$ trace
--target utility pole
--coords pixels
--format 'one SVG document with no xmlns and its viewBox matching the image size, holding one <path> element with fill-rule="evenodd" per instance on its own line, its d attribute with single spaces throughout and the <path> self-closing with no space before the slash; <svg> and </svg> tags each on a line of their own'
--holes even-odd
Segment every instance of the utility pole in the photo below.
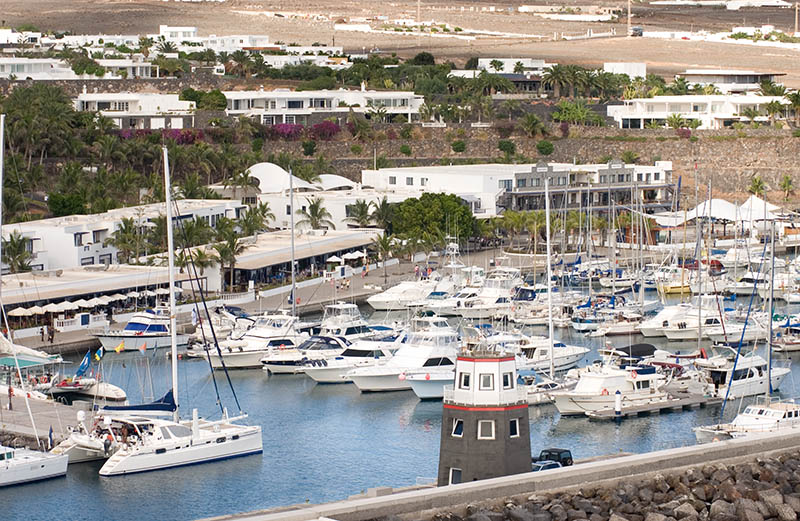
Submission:
<svg viewBox="0 0 800 521">
<path fill-rule="evenodd" d="M 632 34 L 631 21 L 631 0 L 627 0 L 627 35 L 629 38 Z"/>
</svg>

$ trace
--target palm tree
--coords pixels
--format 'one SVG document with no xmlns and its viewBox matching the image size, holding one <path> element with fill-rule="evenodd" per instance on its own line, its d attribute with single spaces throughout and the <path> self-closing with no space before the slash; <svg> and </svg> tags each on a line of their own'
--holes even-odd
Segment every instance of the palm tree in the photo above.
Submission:
<svg viewBox="0 0 800 521">
<path fill-rule="evenodd" d="M 387 233 L 383 233 L 382 235 L 375 237 L 372 241 L 372 245 L 376 250 L 383 264 L 384 278 L 384 286 L 388 281 L 388 276 L 386 262 L 395 250 L 395 242 L 392 236 Z"/>
<path fill-rule="evenodd" d="M 335 226 L 332 220 L 332 216 L 328 210 L 323 207 L 324 199 L 317 197 L 306 198 L 307 207 L 299 209 L 296 213 L 302 217 L 296 224 L 298 226 L 306 225 L 313 229 L 330 228 L 335 230 Z"/>
<path fill-rule="evenodd" d="M 392 205 L 388 201 L 387 196 L 384 195 L 380 201 L 372 201 L 370 204 L 372 211 L 370 214 L 370 220 L 378 226 L 388 232 L 391 232 L 391 222 L 392 224 L 394 210 Z"/>
<path fill-rule="evenodd" d="M 365 200 L 361 199 L 357 199 L 354 204 L 346 206 L 349 214 L 344 220 L 356 224 L 357 227 L 362 228 L 368 227 L 371 223 L 372 220 L 370 214 L 370 204 Z"/>
<path fill-rule="evenodd" d="M 567 84 L 568 78 L 567 70 L 564 65 L 554 64 L 544 70 L 543 78 L 543 84 L 547 87 L 553 89 L 553 98 L 561 98 L 561 87 Z"/>
<path fill-rule="evenodd" d="M 625 150 L 621 155 L 622 161 L 626 164 L 634 164 L 639 160 L 639 156 L 636 152 L 629 150 Z"/>
<path fill-rule="evenodd" d="M 755 123 L 755 119 L 761 115 L 759 110 L 753 106 L 744 108 L 740 113 L 740 116 L 745 118 L 750 121 L 751 125 Z"/>
<path fill-rule="evenodd" d="M 784 174 L 780 182 L 779 188 L 784 192 L 784 201 L 788 201 L 790 195 L 794 190 L 793 182 L 792 177 L 788 174 Z"/>
<path fill-rule="evenodd" d="M 177 232 L 177 242 L 182 248 L 186 248 L 200 245 L 207 244 L 214 238 L 215 232 L 205 219 L 196 217 L 193 219 L 181 220 Z"/>
<path fill-rule="evenodd" d="M 228 266 L 230 275 L 229 290 L 232 291 L 234 284 L 234 273 L 237 256 L 242 254 L 246 250 L 247 246 L 241 242 L 241 239 L 235 228 L 234 223 L 229 219 L 223 217 L 217 221 L 217 239 L 219 242 L 213 245 L 216 254 L 215 258 L 222 268 L 226 265 Z"/>
<path fill-rule="evenodd" d="M 751 181 L 747 191 L 755 195 L 760 195 L 763 197 L 766 190 L 766 186 L 764 182 L 760 176 L 754 175 L 751 179 Z"/>
<path fill-rule="evenodd" d="M 765 105 L 765 109 L 770 119 L 771 125 L 773 126 L 775 125 L 776 115 L 780 114 L 784 109 L 783 103 L 782 105 L 780 101 L 774 100 L 769 102 Z"/>
<path fill-rule="evenodd" d="M 139 256 L 139 248 L 142 236 L 141 231 L 137 226 L 133 218 L 122 218 L 118 226 L 110 236 L 103 241 L 103 247 L 112 246 L 118 250 L 117 254 L 118 262 L 123 263 L 129 263 L 133 254 L 137 260 Z"/>
<path fill-rule="evenodd" d="M 539 117 L 535 114 L 531 113 L 526 113 L 519 123 L 520 129 L 524 131 L 527 136 L 533 138 L 540 134 L 545 135 L 545 126 Z"/>
<path fill-rule="evenodd" d="M 256 235 L 266 229 L 266 221 L 263 215 L 257 209 L 249 209 L 237 222 L 242 236 L 248 237 Z"/>
<path fill-rule="evenodd" d="M 496 59 L 492 59 L 489 64 L 491 68 L 495 70 L 495 72 L 499 72 L 503 70 L 504 66 L 504 63 L 500 60 Z"/>
<path fill-rule="evenodd" d="M 785 86 L 776 83 L 770 79 L 765 79 L 760 82 L 759 94 L 766 96 L 783 96 L 786 94 L 786 90 Z"/>
<path fill-rule="evenodd" d="M 800 91 L 795 91 L 786 95 L 785 97 L 789 103 L 794 113 L 795 117 L 795 124 L 800 126 Z"/>
<path fill-rule="evenodd" d="M 159 42 L 155 49 L 161 54 L 174 53 L 178 52 L 177 46 L 172 42 L 166 41 L 163 36 L 159 38 Z M 142 40 L 140 38 L 140 46 Z"/>
<path fill-rule="evenodd" d="M 508 99 L 503 101 L 501 105 L 503 110 L 508 114 L 509 122 L 512 118 L 513 114 L 519 110 L 520 106 L 520 101 L 513 99 Z"/>
<path fill-rule="evenodd" d="M 230 58 L 236 64 L 236 68 L 237 72 L 243 76 L 248 77 L 250 71 L 253 64 L 252 60 L 250 56 L 246 51 L 242 50 L 237 50 L 231 54 Z"/>
<path fill-rule="evenodd" d="M 198 249 L 192 252 L 192 262 L 197 269 L 200 276 L 204 276 L 204 270 L 212 265 L 215 261 L 214 257 L 211 256 L 205 248 L 201 248 L 203 249 Z"/>
<path fill-rule="evenodd" d="M 31 271 L 30 261 L 33 259 L 32 253 L 28 250 L 29 239 L 25 238 L 19 231 L 13 231 L 7 240 L 2 239 L 2 262 L 7 265 L 11 273 L 15 273 Z"/>
<path fill-rule="evenodd" d="M 686 119 L 681 116 L 682 115 L 675 113 L 677 114 L 671 114 L 667 117 L 666 122 L 668 127 L 675 129 L 685 128 L 687 125 Z"/>
<path fill-rule="evenodd" d="M 517 61 L 514 65 L 513 73 L 517 74 L 523 74 L 525 70 L 523 63 L 521 61 Z"/>
</svg>

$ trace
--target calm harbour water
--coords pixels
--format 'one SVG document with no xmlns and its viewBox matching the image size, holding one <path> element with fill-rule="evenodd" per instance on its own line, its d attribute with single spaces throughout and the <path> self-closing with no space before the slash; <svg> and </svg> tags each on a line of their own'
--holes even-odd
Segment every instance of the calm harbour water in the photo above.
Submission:
<svg viewBox="0 0 800 521">
<path fill-rule="evenodd" d="M 100 463 L 71 465 L 67 477 L 0 490 L 0 502 L 3 506 L 2 520 L 36 520 L 57 518 L 133 520 L 182 520 L 260 509 L 308 501 L 315 503 L 342 499 L 376 485 L 401 486 L 413 484 L 420 478 L 433 479 L 437 474 L 442 402 L 420 402 L 412 392 L 362 394 L 352 385 L 317 385 L 303 376 L 268 376 L 260 370 L 230 372 L 238 397 L 251 422 L 263 426 L 264 455 L 121 477 L 99 478 Z M 551 446 L 571 448 L 576 458 L 627 451 L 642 452 L 694 444 L 693 426 L 717 422 L 721 408 L 717 407 L 630 419 L 618 424 L 578 418 L 561 418 L 552 405 L 530 409 L 532 451 Z M 105 378 L 125 389 L 132 403 L 163 394 L 169 386 L 170 370 L 165 350 L 148 356 L 147 365 L 139 353 L 107 354 L 104 363 Z M 181 407 L 186 417 L 194 406 L 206 417 L 219 417 L 209 370 L 204 361 L 185 360 L 179 363 Z M 568 343 L 600 347 L 606 339 L 586 337 L 571 330 L 556 330 L 556 337 Z M 795 396 L 795 383 L 800 375 L 800 363 L 796 360 L 791 374 L 781 386 L 783 396 Z M 216 373 L 223 400 L 233 415 L 236 408 L 223 374 Z M 696 344 L 668 343 L 662 336 L 655 344 L 675 350 L 691 351 Z M 611 338 L 615 345 L 646 341 L 640 336 Z M 725 417 L 731 420 L 740 405 L 734 402 L 726 408 Z M 581 362 L 581 366 L 598 357 L 595 350 Z M 546 334 L 546 328 L 533 328 L 532 333 Z M 152 381 L 153 391 L 142 383 Z"/>
</svg>

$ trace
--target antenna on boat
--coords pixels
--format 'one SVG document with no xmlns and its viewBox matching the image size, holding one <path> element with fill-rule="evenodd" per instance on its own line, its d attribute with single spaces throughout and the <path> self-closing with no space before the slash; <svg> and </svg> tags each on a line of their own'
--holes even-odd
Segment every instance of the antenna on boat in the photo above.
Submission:
<svg viewBox="0 0 800 521">
<path fill-rule="evenodd" d="M 549 374 L 551 381 L 554 377 L 554 347 L 553 328 L 552 303 L 552 297 L 551 276 L 552 278 L 551 265 L 550 206 L 549 191 L 549 177 L 546 173 L 545 178 L 545 210 L 546 232 L 547 237 L 546 244 L 547 286 L 548 286 L 548 325 L 549 337 L 548 346 L 550 355 L 549 366 Z"/>
</svg>

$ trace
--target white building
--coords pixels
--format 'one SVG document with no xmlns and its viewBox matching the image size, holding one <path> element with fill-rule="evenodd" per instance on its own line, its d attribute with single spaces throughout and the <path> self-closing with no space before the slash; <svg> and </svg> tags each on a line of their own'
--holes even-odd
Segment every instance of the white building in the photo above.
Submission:
<svg viewBox="0 0 800 521">
<path fill-rule="evenodd" d="M 384 107 L 387 117 L 402 115 L 410 121 L 418 118 L 419 109 L 424 102 L 423 96 L 405 91 L 372 91 L 363 89 L 361 90 L 344 90 L 292 91 L 283 89 L 250 91 L 223 91 L 227 101 L 226 115 L 238 117 L 243 116 L 256 118 L 263 124 L 295 123 L 304 125 L 317 122 L 327 117 L 334 116 L 340 117 L 343 123 L 350 109 L 359 113 L 369 113 L 371 107 Z"/>
<path fill-rule="evenodd" d="M 640 62 L 608 62 L 603 64 L 603 68 L 604 72 L 616 74 L 624 74 L 631 78 L 645 78 L 647 74 L 647 68 L 646 63 Z"/>
<path fill-rule="evenodd" d="M 676 78 L 682 77 L 691 85 L 696 85 L 705 86 L 712 85 L 718 88 L 723 94 L 756 92 L 760 90 L 760 83 L 763 81 L 770 81 L 775 82 L 780 76 L 784 76 L 786 73 L 762 73 L 753 71 L 743 70 L 711 69 L 689 69 L 684 72 L 676 76 Z"/>
<path fill-rule="evenodd" d="M 530 170 L 530 165 L 496 164 L 482 164 L 480 165 L 462 165 L 390 168 L 362 171 L 362 183 L 388 195 L 395 194 L 407 197 L 418 197 L 424 192 L 456 194 L 470 204 L 475 215 L 481 217 L 490 217 L 498 214 L 498 200 L 513 188 L 515 172 Z"/>
<path fill-rule="evenodd" d="M 776 101 L 785 106 L 789 103 L 783 96 L 762 96 L 750 94 L 748 95 L 696 95 L 674 96 L 656 96 L 652 98 L 641 98 L 625 100 L 622 105 L 612 105 L 607 108 L 607 114 L 622 128 L 644 128 L 653 121 L 661 125 L 666 125 L 666 120 L 672 115 L 677 114 L 685 119 L 700 122 L 699 129 L 722 129 L 740 121 L 749 121 L 741 114 L 747 109 L 752 108 L 758 110 L 762 115 L 756 118 L 757 121 L 768 121 L 765 108 L 768 103 Z"/>
<path fill-rule="evenodd" d="M 385 195 L 390 203 L 400 202 L 409 197 L 418 196 L 414 191 L 391 193 L 365 186 L 338 175 L 322 174 L 318 182 L 310 183 L 293 176 L 292 185 L 294 192 L 295 224 L 303 218 L 297 215 L 297 211 L 306 210 L 310 199 L 322 199 L 324 208 L 331 214 L 331 220 L 336 230 L 343 230 L 358 226 L 347 218 L 351 216 L 351 208 L 357 201 L 362 200 L 368 203 L 378 203 Z M 227 187 L 223 185 L 214 185 L 210 187 L 225 198 L 240 197 L 245 203 L 252 204 L 258 202 L 267 204 L 275 216 L 274 220 L 268 223 L 270 227 L 284 229 L 291 228 L 291 208 L 289 174 L 278 165 L 264 162 L 253 165 L 247 171 L 253 181 L 253 189 L 245 192 L 240 188 Z"/>
<path fill-rule="evenodd" d="M 19 32 L 11 28 L 0 28 L 0 45 L 37 45 L 41 42 L 42 34 L 39 32 L 35 32 L 25 31 Z"/>
<path fill-rule="evenodd" d="M 97 59 L 98 65 L 102 66 L 114 76 L 119 76 L 130 79 L 135 78 L 144 78 L 157 77 L 159 68 L 146 60 L 143 54 L 134 54 L 132 58 Z"/>
<path fill-rule="evenodd" d="M 17 232 L 27 239 L 27 248 L 32 254 L 31 266 L 35 270 L 47 270 L 68 268 L 98 264 L 113 264 L 117 262 L 117 248 L 103 244 L 121 224 L 124 218 L 133 218 L 143 232 L 151 226 L 154 219 L 167 213 L 163 203 L 152 204 L 116 209 L 101 214 L 77 215 L 3 225 L 3 237 L 8 238 L 12 233 Z M 200 218 L 206 220 L 213 228 L 221 216 L 237 220 L 245 206 L 236 201 L 226 200 L 180 200 L 177 205 L 181 214 L 174 219 L 185 219 Z M 148 254 L 143 247 L 142 255 Z"/>
<path fill-rule="evenodd" d="M 485 70 L 492 73 L 514 73 L 518 63 L 522 64 L 525 72 L 539 75 L 543 74 L 545 69 L 553 64 L 546 63 L 544 59 L 521 58 L 478 58 L 478 70 Z M 502 67 L 498 70 L 493 69 L 492 62 L 498 62 L 502 63 Z"/>
<path fill-rule="evenodd" d="M 77 75 L 67 62 L 59 59 L 49 58 L 0 57 L 0 78 L 14 77 L 20 80 L 30 79 L 35 80 L 97 80 L 97 76 L 89 74 Z M 101 79 L 113 79 L 157 76 L 158 68 L 145 60 L 141 54 L 131 59 L 102 59 L 96 60 L 98 64 L 106 68 L 107 72 Z"/>
<path fill-rule="evenodd" d="M 168 128 L 175 129 L 190 128 L 194 126 L 195 101 L 182 101 L 177 94 L 131 93 L 89 93 L 85 90 L 73 100 L 76 111 L 98 112 L 112 120 L 117 127 L 123 129 L 163 129 Z"/>
</svg>

